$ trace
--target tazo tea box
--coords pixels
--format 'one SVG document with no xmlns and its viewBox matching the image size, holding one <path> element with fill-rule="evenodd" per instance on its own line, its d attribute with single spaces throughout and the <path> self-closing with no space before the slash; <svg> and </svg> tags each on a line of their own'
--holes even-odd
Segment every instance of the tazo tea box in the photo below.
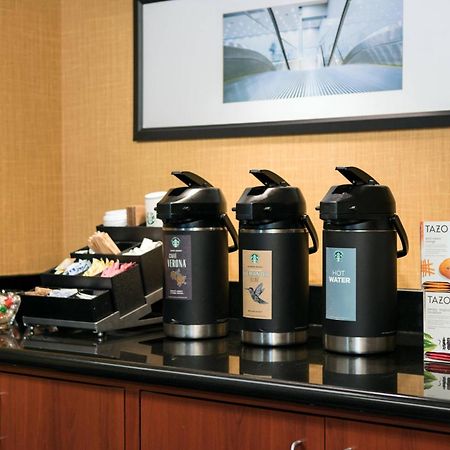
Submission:
<svg viewBox="0 0 450 450">
<path fill-rule="evenodd" d="M 450 292 L 425 290 L 423 293 L 424 299 L 424 360 L 431 362 L 438 362 L 450 364 Z"/>
<path fill-rule="evenodd" d="M 426 221 L 421 223 L 421 276 L 424 300 L 424 361 L 440 361 L 444 363 L 450 363 L 450 221 Z"/>
<path fill-rule="evenodd" d="M 421 279 L 423 288 L 430 288 L 434 290 L 443 289 L 450 290 L 450 222 L 446 221 L 426 221 L 421 223 Z"/>
</svg>

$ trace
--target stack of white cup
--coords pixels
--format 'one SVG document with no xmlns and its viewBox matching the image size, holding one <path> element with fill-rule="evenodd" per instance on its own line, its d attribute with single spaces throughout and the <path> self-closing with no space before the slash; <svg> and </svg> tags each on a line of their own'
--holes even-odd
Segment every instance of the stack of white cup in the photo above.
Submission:
<svg viewBox="0 0 450 450">
<path fill-rule="evenodd" d="M 164 190 L 159 192 L 152 192 L 145 195 L 145 200 L 146 222 L 146 226 L 153 227 L 163 227 L 163 222 L 159 219 L 157 219 L 156 208 L 158 202 L 163 198 L 166 193 Z"/>
<path fill-rule="evenodd" d="M 112 226 L 110 227 L 118 226 L 116 227 L 123 226 L 127 226 L 127 214 L 126 209 L 119 209 L 121 210 L 116 210 L 106 211 L 103 218 L 103 225 L 106 226 Z"/>
</svg>

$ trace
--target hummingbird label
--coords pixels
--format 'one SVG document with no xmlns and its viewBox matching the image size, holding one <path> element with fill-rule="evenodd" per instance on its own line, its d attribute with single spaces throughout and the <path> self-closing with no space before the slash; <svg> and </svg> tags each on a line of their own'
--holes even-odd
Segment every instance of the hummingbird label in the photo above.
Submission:
<svg viewBox="0 0 450 450">
<path fill-rule="evenodd" d="M 242 287 L 243 309 L 243 316 L 247 318 L 263 319 L 272 320 L 272 251 L 266 250 L 242 250 Z"/>
</svg>

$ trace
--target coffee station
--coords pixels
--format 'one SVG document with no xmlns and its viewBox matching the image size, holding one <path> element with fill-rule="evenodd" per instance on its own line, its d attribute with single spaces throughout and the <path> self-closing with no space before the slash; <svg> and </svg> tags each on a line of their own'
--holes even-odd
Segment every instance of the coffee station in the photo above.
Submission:
<svg viewBox="0 0 450 450">
<path fill-rule="evenodd" d="M 450 64 L 447 55 L 449 2 L 438 0 L 429 5 L 415 0 L 219 1 L 25 0 L 1 2 L 0 53 L 4 69 L 0 78 L 2 181 L 0 236 L 0 442 L 1 450 L 173 450 L 248 450 L 449 449 L 450 435 L 450 210 L 448 148 L 450 137 Z"/>
<path fill-rule="evenodd" d="M 227 405 L 231 402 L 241 409 L 250 427 L 262 407 L 271 410 L 270 422 L 287 424 L 285 414 L 294 421 L 280 442 L 292 450 L 310 441 L 306 448 L 323 448 L 316 436 L 336 432 L 332 424 L 355 423 L 362 417 L 375 443 L 381 430 L 394 442 L 400 437 L 410 444 L 431 439 L 436 449 L 445 448 L 450 417 L 445 392 L 433 385 L 444 366 L 429 368 L 425 373 L 433 378 L 424 379 L 420 314 L 398 321 L 412 308 L 421 310 L 421 294 L 396 289 L 396 258 L 408 255 L 409 240 L 398 216 L 392 192 L 358 167 L 336 167 L 351 183 L 331 187 L 317 208 L 323 222 L 323 287 L 308 285 L 308 259 L 322 244 L 307 212 L 306 201 L 299 189 L 268 169 L 249 170 L 263 185 L 246 188 L 233 209 L 240 224 L 237 232 L 227 214 L 226 200 L 220 190 L 197 174 L 185 170 L 171 173 L 186 186 L 170 188 L 152 208 L 163 226 L 98 226 L 95 238 L 108 243 L 107 250 L 95 253 L 96 243 L 70 253 L 72 258 L 39 275 L 39 286 L 14 293 L 22 301 L 3 336 L 0 347 L 2 383 L 9 383 L 9 393 L 19 389 L 12 377 L 49 380 L 69 386 L 72 382 L 121 387 L 126 400 L 136 388 L 141 392 L 138 403 L 144 422 L 149 407 L 206 418 L 230 414 Z M 166 423 L 160 422 L 160 432 L 148 434 L 141 429 L 139 441 L 142 449 L 166 444 Z M 93 268 L 95 259 L 117 258 L 117 268 L 126 263 L 122 271 L 104 276 L 109 267 L 96 269 L 97 276 L 83 276 Z M 239 249 L 239 282 L 229 281 L 228 253 Z M 128 256 L 130 246 L 135 249 L 139 237 L 161 239 L 136 256 Z M 366 259 L 387 270 L 374 278 L 364 270 L 370 266 Z M 340 436 L 346 443 L 363 442 L 363 436 Z M 220 405 L 218 411 L 205 412 L 203 402 Z M 184 407 L 165 402 L 175 395 Z M 175 446 L 183 436 L 175 433 L 169 441 Z M 182 422 L 199 432 L 195 423 L 186 418 Z M 208 443 L 218 430 L 213 432 L 203 435 Z M 137 424 L 128 424 L 130 434 Z M 69 288 L 66 298 L 59 292 Z M 401 247 L 397 250 L 397 233 Z"/>
</svg>

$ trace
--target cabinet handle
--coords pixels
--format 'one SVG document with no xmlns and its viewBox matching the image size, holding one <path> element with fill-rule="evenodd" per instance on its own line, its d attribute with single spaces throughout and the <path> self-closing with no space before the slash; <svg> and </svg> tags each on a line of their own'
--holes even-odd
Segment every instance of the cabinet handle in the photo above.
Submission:
<svg viewBox="0 0 450 450">
<path fill-rule="evenodd" d="M 295 450 L 300 448 L 300 446 L 303 447 L 304 440 L 297 440 L 293 442 L 292 443 L 290 449 L 291 450 Z"/>
<path fill-rule="evenodd" d="M 1 424 L 2 412 L 3 414 L 2 401 L 2 397 L 7 394 L 6 393 L 5 391 L 0 391 L 0 422 Z M 0 435 L 0 441 L 6 439 L 6 436 Z"/>
</svg>

